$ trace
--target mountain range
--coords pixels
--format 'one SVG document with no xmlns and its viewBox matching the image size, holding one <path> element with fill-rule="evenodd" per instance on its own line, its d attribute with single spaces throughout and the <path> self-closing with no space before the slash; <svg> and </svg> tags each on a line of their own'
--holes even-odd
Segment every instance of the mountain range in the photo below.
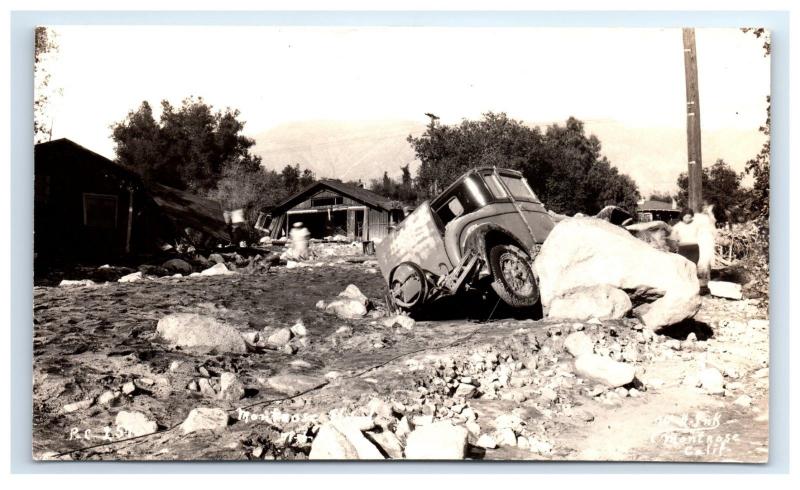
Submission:
<svg viewBox="0 0 800 490">
<path fill-rule="evenodd" d="M 372 179 L 380 178 L 386 170 L 390 176 L 399 177 L 403 165 L 410 164 L 413 174 L 420 164 L 407 140 L 408 135 L 418 136 L 425 131 L 425 121 L 309 121 L 286 123 L 252 136 L 256 142 L 252 152 L 262 157 L 265 167 L 279 170 L 287 164 L 298 164 L 313 171 L 317 178 L 338 178 L 344 180 L 360 180 L 366 184 Z M 684 128 L 656 127 L 631 127 L 616 121 L 592 120 L 585 122 L 587 132 L 596 135 L 602 143 L 602 152 L 622 173 L 626 173 L 636 181 L 643 196 L 655 191 L 675 192 L 677 176 L 686 169 L 686 137 Z M 723 159 L 736 171 L 743 172 L 745 162 L 756 155 L 766 138 L 754 128 L 753 130 L 735 129 L 706 130 L 702 135 L 703 163 L 708 167 L 719 158 Z M 525 123 L 529 125 L 545 126 L 550 123 Z"/>
</svg>

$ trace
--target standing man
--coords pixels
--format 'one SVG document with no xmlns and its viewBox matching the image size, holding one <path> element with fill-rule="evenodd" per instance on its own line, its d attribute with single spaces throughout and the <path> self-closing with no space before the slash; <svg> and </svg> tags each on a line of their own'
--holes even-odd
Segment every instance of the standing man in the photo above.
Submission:
<svg viewBox="0 0 800 490">
<path fill-rule="evenodd" d="M 307 260 L 309 257 L 309 249 L 308 251 L 310 233 L 308 229 L 304 227 L 302 222 L 295 222 L 290 233 L 289 237 L 292 243 L 291 254 L 296 260 Z"/>
</svg>

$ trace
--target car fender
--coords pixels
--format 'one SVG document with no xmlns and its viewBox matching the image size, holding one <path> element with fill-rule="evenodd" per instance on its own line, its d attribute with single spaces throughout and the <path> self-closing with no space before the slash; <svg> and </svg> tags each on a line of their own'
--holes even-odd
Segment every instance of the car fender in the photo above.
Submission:
<svg viewBox="0 0 800 490">
<path fill-rule="evenodd" d="M 507 229 L 492 223 L 482 223 L 467 229 L 464 234 L 466 237 L 462 244 L 462 254 L 468 250 L 474 250 L 478 252 L 485 265 L 488 263 L 486 240 L 487 236 L 492 233 L 496 233 L 504 235 L 506 241 L 515 245 L 529 254 L 532 253 L 522 245 L 523 241 L 518 237 Z"/>
</svg>

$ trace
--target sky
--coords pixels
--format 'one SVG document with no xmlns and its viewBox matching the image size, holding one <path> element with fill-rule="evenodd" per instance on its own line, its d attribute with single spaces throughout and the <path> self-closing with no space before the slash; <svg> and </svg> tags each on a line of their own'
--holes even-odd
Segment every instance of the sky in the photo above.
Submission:
<svg viewBox="0 0 800 490">
<path fill-rule="evenodd" d="M 682 38 L 680 29 L 432 28 L 173 27 L 157 26 L 55 26 L 59 51 L 44 62 L 52 77 L 50 89 L 60 89 L 48 111 L 54 138 L 67 137 L 109 158 L 115 155 L 109 127 L 146 99 L 156 109 L 163 98 L 177 104 L 188 95 L 201 96 L 213 106 L 239 108 L 247 135 L 255 135 L 284 124 L 307 121 L 427 121 L 426 112 L 433 112 L 446 124 L 477 117 L 486 111 L 505 112 L 512 118 L 539 123 L 562 121 L 571 116 L 603 127 L 685 129 L 685 93 Z M 697 43 L 702 131 L 736 135 L 751 131 L 755 142 L 765 118 L 765 97 L 769 92 L 769 59 L 764 57 L 763 40 L 735 29 L 697 29 Z M 629 139 L 618 158 L 645 159 L 653 142 L 640 145 Z M 760 142 L 727 155 L 739 167 L 757 152 Z M 643 174 L 636 177 L 643 188 L 659 187 Z"/>
</svg>

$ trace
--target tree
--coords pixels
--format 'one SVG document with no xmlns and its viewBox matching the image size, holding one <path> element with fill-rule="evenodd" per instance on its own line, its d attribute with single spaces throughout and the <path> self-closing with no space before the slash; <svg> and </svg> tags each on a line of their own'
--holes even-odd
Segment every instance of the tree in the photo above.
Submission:
<svg viewBox="0 0 800 490">
<path fill-rule="evenodd" d="M 635 182 L 627 176 L 619 173 L 601 153 L 600 141 L 594 136 L 586 136 L 583 122 L 570 117 L 563 126 L 555 124 L 548 127 L 544 133 L 537 127 L 528 127 L 521 122 L 509 118 L 503 113 L 488 113 L 479 121 L 465 120 L 454 126 L 444 126 L 433 120 L 426 131 L 418 138 L 408 138 L 421 164 L 415 186 L 421 197 L 432 197 L 468 169 L 480 166 L 494 166 L 519 170 L 526 178 L 534 191 L 548 208 L 561 213 L 573 214 L 577 212 L 594 214 L 608 204 L 620 205 L 633 213 L 639 194 Z"/>
<path fill-rule="evenodd" d="M 667 203 L 671 203 L 674 197 L 668 193 L 658 192 L 654 192 L 650 194 L 649 199 L 655 201 Z"/>
<path fill-rule="evenodd" d="M 742 176 L 736 172 L 722 159 L 718 159 L 713 166 L 703 168 L 702 184 L 704 201 L 714 206 L 714 212 L 717 222 L 725 222 L 738 221 L 742 214 L 741 206 L 743 195 L 740 185 Z M 679 189 L 677 202 L 682 208 L 688 204 L 688 174 L 684 172 L 679 175 L 677 182 Z"/>
<path fill-rule="evenodd" d="M 47 114 L 52 100 L 55 96 L 61 95 L 63 89 L 51 87 L 52 77 L 47 67 L 48 63 L 58 52 L 59 47 L 57 41 L 55 32 L 50 28 L 43 26 L 36 26 L 34 33 L 34 81 L 35 85 L 34 104 L 34 142 L 38 143 L 49 140 L 52 134 L 53 120 L 52 115 Z"/>
<path fill-rule="evenodd" d="M 162 113 L 158 122 L 154 119 L 151 107 L 145 100 L 136 111 L 130 111 L 125 119 L 112 125 L 112 138 L 116 145 L 117 161 L 139 172 L 145 180 L 158 182 L 167 185 L 200 193 L 207 193 L 216 188 L 217 182 L 227 167 L 241 165 L 252 169 L 261 165 L 250 155 L 249 150 L 254 144 L 253 140 L 241 134 L 245 123 L 238 120 L 239 110 L 216 111 L 201 98 L 191 97 L 183 100 L 180 107 L 175 108 L 166 100 L 161 102 Z"/>
</svg>

